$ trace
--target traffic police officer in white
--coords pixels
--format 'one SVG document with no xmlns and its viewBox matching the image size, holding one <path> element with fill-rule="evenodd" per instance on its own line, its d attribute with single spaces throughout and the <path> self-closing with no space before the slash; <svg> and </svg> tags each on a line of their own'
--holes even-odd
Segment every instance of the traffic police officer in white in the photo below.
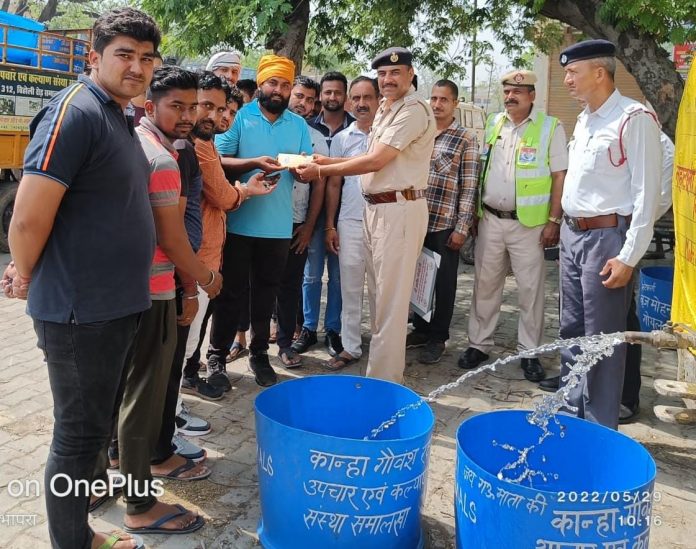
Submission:
<svg viewBox="0 0 696 549">
<path fill-rule="evenodd" d="M 425 197 L 436 130 L 436 124 L 430 105 L 415 93 L 411 51 L 396 47 L 387 49 L 376 56 L 372 62 L 383 98 L 373 124 L 367 154 L 344 159 L 315 157 L 315 163 L 299 168 L 298 173 L 304 178 L 335 176 L 361 175 L 361 185 L 366 204 L 363 226 L 366 250 L 366 261 L 369 295 L 374 304 L 373 332 L 367 369 L 367 376 L 399 382 L 403 381 L 408 312 L 417 261 L 427 229 L 428 209 Z"/>
<path fill-rule="evenodd" d="M 489 358 L 487 353 L 494 345 L 493 337 L 500 312 L 506 275 L 511 266 L 518 286 L 519 319 L 518 326 L 518 351 L 534 348 L 541 344 L 544 326 L 544 283 L 545 277 L 544 248 L 557 245 L 561 218 L 561 197 L 568 159 L 565 132 L 558 119 L 547 115 L 534 107 L 536 75 L 528 70 L 513 70 L 502 77 L 505 111 L 490 115 L 487 121 L 484 153 L 481 159 L 481 172 L 478 211 L 479 223 L 475 254 L 475 275 L 473 296 L 468 325 L 469 348 L 460 355 L 458 366 L 466 369 L 473 368 Z M 520 364 L 528 381 L 539 381 L 545 378 L 544 369 L 537 358 L 523 358 Z"/>
<path fill-rule="evenodd" d="M 560 56 L 560 63 L 565 69 L 565 83 L 572 97 L 585 102 L 586 106 L 579 116 L 569 147 L 569 165 L 562 198 L 564 221 L 561 231 L 561 297 L 560 335 L 564 338 L 624 331 L 633 288 L 633 270 L 651 242 L 654 221 L 660 198 L 662 155 L 659 126 L 653 114 L 638 102 L 622 96 L 614 86 L 615 46 L 606 40 L 587 40 L 565 49 Z M 569 394 L 569 403 L 577 407 L 577 416 L 617 429 L 625 362 L 626 345 L 621 345 L 607 358 L 595 365 L 578 387 Z M 572 361 L 572 349 L 562 352 L 561 384 L 568 371 L 567 363 Z"/>
</svg>

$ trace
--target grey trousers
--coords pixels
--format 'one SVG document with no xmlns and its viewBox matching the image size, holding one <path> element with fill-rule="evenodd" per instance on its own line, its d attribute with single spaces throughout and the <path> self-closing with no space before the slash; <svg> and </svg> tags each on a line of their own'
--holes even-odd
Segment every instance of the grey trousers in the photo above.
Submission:
<svg viewBox="0 0 696 549">
<path fill-rule="evenodd" d="M 628 226 L 624 219 L 620 218 L 618 227 L 575 232 L 564 223 L 561 229 L 560 242 L 560 338 L 567 338 L 626 330 L 626 321 L 633 290 L 632 282 L 619 289 L 606 289 L 601 282 L 607 278 L 598 276 L 606 261 L 618 255 L 623 245 Z M 585 379 L 570 393 L 570 404 L 578 407 L 577 416 L 616 429 L 618 424 L 625 365 L 626 344 L 616 348 L 611 356 L 601 361 L 592 368 Z M 573 363 L 571 354 L 577 354 L 578 347 L 561 351 L 561 377 L 565 376 L 569 370 L 565 363 Z"/>
</svg>

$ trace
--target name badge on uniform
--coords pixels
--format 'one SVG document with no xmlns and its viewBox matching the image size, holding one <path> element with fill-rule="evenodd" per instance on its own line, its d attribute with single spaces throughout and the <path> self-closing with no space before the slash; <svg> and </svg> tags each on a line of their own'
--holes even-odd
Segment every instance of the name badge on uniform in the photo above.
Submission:
<svg viewBox="0 0 696 549">
<path fill-rule="evenodd" d="M 530 147 L 521 147 L 519 154 L 519 162 L 523 164 L 529 164 L 536 163 L 537 159 L 537 149 Z"/>
</svg>

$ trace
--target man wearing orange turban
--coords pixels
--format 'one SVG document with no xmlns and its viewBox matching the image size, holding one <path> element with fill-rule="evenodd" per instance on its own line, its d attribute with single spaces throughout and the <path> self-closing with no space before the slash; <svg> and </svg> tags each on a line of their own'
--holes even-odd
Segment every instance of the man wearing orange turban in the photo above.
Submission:
<svg viewBox="0 0 696 549">
<path fill-rule="evenodd" d="M 250 354 L 249 363 L 258 384 L 262 386 L 273 385 L 278 380 L 267 355 L 271 315 L 287 259 L 293 232 L 293 195 L 294 177 L 285 169 L 279 172 L 275 191 L 268 195 L 254 197 L 246 201 L 236 210 L 227 214 L 227 233 L 223 253 L 223 288 L 217 300 L 213 317 L 208 362 L 208 369 L 211 374 L 226 373 L 225 359 L 234 338 L 234 331 L 229 328 L 238 324 L 240 313 L 246 305 L 244 293 L 249 286 L 249 310 L 253 337 L 249 346 Z M 225 133 L 217 136 L 216 143 L 224 167 L 244 182 L 260 170 L 269 173 L 282 169 L 276 159 L 279 154 L 312 154 L 313 149 L 308 126 L 304 119 L 287 109 L 294 80 L 295 67 L 291 59 L 274 55 L 266 55 L 261 58 L 257 71 L 258 97 L 239 111 L 231 128 Z M 216 375 L 225 391 L 232 386 L 226 376 Z"/>
</svg>

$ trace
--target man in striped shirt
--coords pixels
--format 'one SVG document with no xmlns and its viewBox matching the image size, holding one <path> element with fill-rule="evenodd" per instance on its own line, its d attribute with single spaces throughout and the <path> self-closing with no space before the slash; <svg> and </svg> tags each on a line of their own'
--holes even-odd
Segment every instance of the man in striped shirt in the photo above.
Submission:
<svg viewBox="0 0 696 549">
<path fill-rule="evenodd" d="M 441 261 L 436 277 L 434 311 L 429 322 L 418 315 L 414 316 L 414 331 L 407 336 L 407 348 L 424 347 L 418 355 L 419 363 L 432 364 L 439 362 L 445 349 L 445 343 L 449 338 L 449 328 L 453 312 L 456 292 L 459 251 L 466 239 L 474 220 L 478 170 L 478 143 L 474 133 L 462 127 L 453 116 L 458 104 L 458 88 L 452 81 L 444 79 L 437 82 L 433 87 L 430 100 L 437 126 L 437 132 L 430 164 L 430 171 L 426 196 L 429 212 L 429 221 L 424 246 L 440 255 Z"/>
</svg>

